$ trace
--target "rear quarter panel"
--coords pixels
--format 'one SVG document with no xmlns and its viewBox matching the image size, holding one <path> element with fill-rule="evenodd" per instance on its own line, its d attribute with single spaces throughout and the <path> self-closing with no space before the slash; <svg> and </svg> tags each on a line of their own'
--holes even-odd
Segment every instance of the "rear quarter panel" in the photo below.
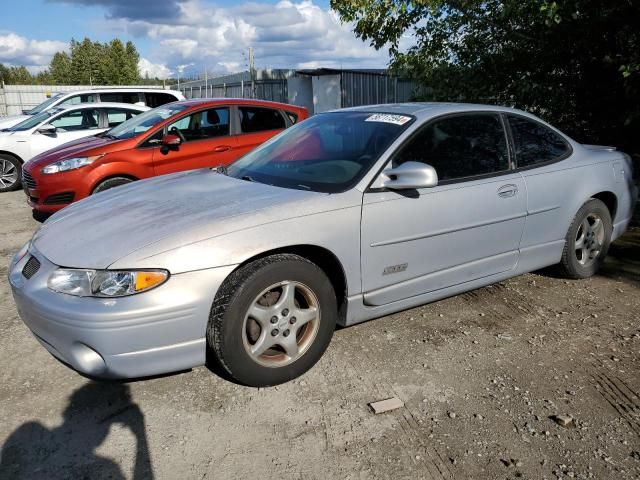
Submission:
<svg viewBox="0 0 640 480">
<path fill-rule="evenodd" d="M 614 224 L 627 217 L 631 204 L 631 194 L 627 184 L 616 171 L 615 162 L 624 159 L 620 152 L 592 151 L 583 148 L 579 145 L 574 145 L 574 153 L 567 159 L 557 163 L 521 172 L 526 183 L 528 214 L 521 243 L 521 249 L 565 239 L 567 231 L 577 212 L 588 199 L 601 192 L 611 192 L 616 195 L 618 204 L 616 215 L 613 220 Z"/>
</svg>

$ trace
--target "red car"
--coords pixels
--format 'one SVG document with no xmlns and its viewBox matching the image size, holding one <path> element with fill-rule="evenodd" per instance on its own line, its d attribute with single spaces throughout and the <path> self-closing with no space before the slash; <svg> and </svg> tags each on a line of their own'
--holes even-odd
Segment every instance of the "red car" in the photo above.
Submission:
<svg viewBox="0 0 640 480">
<path fill-rule="evenodd" d="M 304 108 L 286 104 L 246 99 L 198 99 L 167 104 L 139 115 L 104 133 L 63 145 L 33 158 L 23 165 L 23 187 L 28 197 L 28 202 L 37 213 L 51 213 L 92 194 L 139 179 L 181 171 L 229 164 L 284 129 L 308 117 L 308 111 Z"/>
</svg>

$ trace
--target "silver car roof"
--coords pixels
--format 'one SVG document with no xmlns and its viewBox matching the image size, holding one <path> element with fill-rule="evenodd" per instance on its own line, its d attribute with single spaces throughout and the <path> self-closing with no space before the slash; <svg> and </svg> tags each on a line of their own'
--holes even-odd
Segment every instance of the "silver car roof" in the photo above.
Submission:
<svg viewBox="0 0 640 480">
<path fill-rule="evenodd" d="M 332 111 L 346 111 L 377 112 L 393 113 L 397 114 L 412 115 L 419 119 L 423 119 L 442 114 L 475 111 L 492 111 L 514 113 L 529 116 L 535 118 L 534 116 L 524 111 L 508 107 L 478 104 L 462 103 L 430 102 L 410 102 L 406 103 L 401 103 L 381 104 L 353 107 Z"/>
</svg>

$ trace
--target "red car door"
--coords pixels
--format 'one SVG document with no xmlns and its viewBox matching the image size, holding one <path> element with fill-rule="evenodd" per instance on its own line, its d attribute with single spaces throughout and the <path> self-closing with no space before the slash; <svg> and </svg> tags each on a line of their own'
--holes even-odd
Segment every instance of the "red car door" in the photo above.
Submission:
<svg viewBox="0 0 640 480">
<path fill-rule="evenodd" d="M 273 108 L 241 105 L 237 107 L 239 119 L 239 125 L 241 134 L 238 137 L 238 147 L 239 157 L 247 153 L 270 138 L 286 128 L 286 121 L 281 111 Z"/>
<path fill-rule="evenodd" d="M 227 165 L 236 159 L 242 154 L 238 149 L 238 143 L 237 136 L 231 135 L 230 126 L 230 108 L 226 106 L 221 106 L 193 112 L 168 125 L 167 133 L 177 135 L 181 140 L 180 145 L 164 146 L 154 149 L 153 163 L 156 176 L 180 171 Z"/>
</svg>

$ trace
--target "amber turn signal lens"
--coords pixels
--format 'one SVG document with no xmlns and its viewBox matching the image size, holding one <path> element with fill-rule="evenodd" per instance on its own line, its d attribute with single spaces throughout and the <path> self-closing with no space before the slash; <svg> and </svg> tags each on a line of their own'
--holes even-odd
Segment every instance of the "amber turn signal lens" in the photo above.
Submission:
<svg viewBox="0 0 640 480">
<path fill-rule="evenodd" d="M 144 271 L 135 272 L 135 291 L 138 292 L 151 288 L 160 284 L 166 280 L 167 276 L 167 272 L 156 271 L 142 272 Z"/>
</svg>

